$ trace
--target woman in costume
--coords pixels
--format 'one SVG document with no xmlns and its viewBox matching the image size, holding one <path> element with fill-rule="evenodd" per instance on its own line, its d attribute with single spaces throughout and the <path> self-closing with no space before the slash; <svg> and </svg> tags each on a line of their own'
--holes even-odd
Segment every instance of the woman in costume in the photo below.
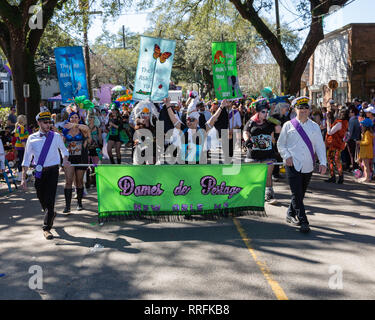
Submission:
<svg viewBox="0 0 375 320">
<path fill-rule="evenodd" d="M 246 124 L 244 129 L 243 136 L 247 150 L 245 162 L 254 162 L 263 163 L 274 162 L 276 159 L 276 154 L 275 149 L 273 146 L 274 136 L 276 133 L 280 133 L 281 129 L 280 125 L 276 125 L 266 119 L 270 108 L 267 98 L 262 98 L 255 102 L 256 113 Z M 275 204 L 276 202 L 272 185 L 272 179 L 273 165 L 269 165 L 268 168 L 265 199 L 269 204 Z"/>
<path fill-rule="evenodd" d="M 333 123 L 328 118 L 327 125 L 327 132 L 325 140 L 327 149 L 327 158 L 329 166 L 330 174 L 330 178 L 324 181 L 330 183 L 336 183 L 335 168 L 336 168 L 339 177 L 337 183 L 342 184 L 344 180 L 343 169 L 341 158 L 341 154 L 346 146 L 344 140 L 345 135 L 348 129 L 348 122 L 349 116 L 347 111 L 341 110 L 338 115 L 338 119 L 336 119 Z"/>
<path fill-rule="evenodd" d="M 90 164 L 97 165 L 99 162 L 101 154 L 101 150 L 103 142 L 102 139 L 102 131 L 100 127 L 100 122 L 97 116 L 90 112 L 87 120 L 87 124 L 89 128 L 91 137 L 90 143 L 88 145 L 88 163 Z M 90 188 L 91 184 L 92 185 L 96 186 L 95 173 L 95 167 L 88 167 L 86 174 L 86 189 Z"/>
<path fill-rule="evenodd" d="M 134 128 L 135 132 L 133 138 L 134 143 L 133 154 L 133 164 L 137 165 L 144 164 L 150 164 L 154 164 L 156 159 L 156 122 L 159 118 L 159 113 L 157 110 L 155 105 L 150 101 L 146 100 L 140 102 L 134 107 L 130 116 L 134 124 Z M 148 129 L 152 134 L 152 139 L 149 137 L 143 137 L 140 140 L 137 131 L 141 129 Z M 146 153 L 146 149 L 150 148 L 152 146 L 153 154 L 153 158 L 152 163 L 149 163 L 152 161 L 147 161 L 144 163 L 144 157 Z"/>
<path fill-rule="evenodd" d="M 19 171 L 17 179 L 19 181 L 21 181 L 22 175 L 22 163 L 27 139 L 29 135 L 29 131 L 25 128 L 26 124 L 26 116 L 24 115 L 19 115 L 17 118 L 17 122 L 15 126 L 15 135 L 16 139 L 15 148 L 17 150 L 18 160 L 18 171 Z"/>
<path fill-rule="evenodd" d="M 108 122 L 106 126 L 107 136 L 107 150 L 109 158 L 110 158 L 111 164 L 115 164 L 114 158 L 112 152 L 112 148 L 115 147 L 116 154 L 117 158 L 117 163 L 121 165 L 121 145 L 122 143 L 120 137 L 120 133 L 123 129 L 123 125 L 119 110 L 117 105 L 118 104 L 114 103 L 110 106 L 112 107 L 111 113 L 110 111 Z"/>
<path fill-rule="evenodd" d="M 81 123 L 79 113 L 73 112 L 69 114 L 68 123 L 64 126 L 63 133 L 64 141 L 70 154 L 68 159 L 71 164 L 88 164 L 88 146 L 91 141 L 91 139 L 89 127 Z M 73 179 L 75 179 L 75 185 L 76 187 L 78 204 L 77 209 L 78 211 L 83 210 L 82 204 L 83 192 L 84 190 L 83 179 L 87 166 L 78 167 L 71 166 L 71 167 L 65 169 L 65 177 L 66 179 L 64 191 L 66 205 L 63 213 L 70 213 L 71 200 L 72 196 L 72 189 Z"/>
</svg>

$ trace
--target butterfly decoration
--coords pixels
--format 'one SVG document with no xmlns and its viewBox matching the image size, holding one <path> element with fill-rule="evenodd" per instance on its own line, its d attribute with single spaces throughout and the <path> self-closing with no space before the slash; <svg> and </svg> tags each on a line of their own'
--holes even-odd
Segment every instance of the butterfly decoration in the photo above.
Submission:
<svg viewBox="0 0 375 320">
<path fill-rule="evenodd" d="M 154 49 L 154 51 L 153 58 L 157 60 L 159 57 L 160 59 L 160 63 L 165 63 L 167 59 L 171 57 L 173 53 L 167 52 L 162 53 L 160 48 L 159 45 L 155 44 Z"/>
</svg>

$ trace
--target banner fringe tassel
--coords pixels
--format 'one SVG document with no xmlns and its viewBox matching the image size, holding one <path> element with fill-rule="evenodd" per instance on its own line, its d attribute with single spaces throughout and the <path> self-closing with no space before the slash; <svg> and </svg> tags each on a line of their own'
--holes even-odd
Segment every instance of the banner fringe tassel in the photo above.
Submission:
<svg viewBox="0 0 375 320">
<path fill-rule="evenodd" d="M 221 220 L 233 217 L 249 216 L 268 217 L 264 209 L 257 207 L 245 210 L 242 209 L 238 210 L 232 208 L 230 209 L 212 210 L 208 211 L 190 212 L 174 214 L 173 212 L 156 212 L 151 215 L 149 211 L 145 212 L 140 211 L 134 212 L 107 212 L 99 215 L 99 223 L 136 220 L 154 222 L 158 223 L 167 222 L 201 221 L 214 221 Z"/>
</svg>

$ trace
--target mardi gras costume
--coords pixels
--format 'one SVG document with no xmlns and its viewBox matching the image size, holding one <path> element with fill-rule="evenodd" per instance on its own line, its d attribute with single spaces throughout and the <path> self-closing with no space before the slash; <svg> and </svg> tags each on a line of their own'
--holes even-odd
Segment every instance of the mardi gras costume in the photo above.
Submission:
<svg viewBox="0 0 375 320">
<path fill-rule="evenodd" d="M 146 100 L 138 103 L 133 109 L 131 113 L 130 117 L 135 124 L 135 128 L 134 139 L 138 140 L 138 144 L 134 146 L 133 151 L 133 164 L 144 164 L 144 158 L 146 154 L 148 148 L 152 147 L 154 160 L 156 156 L 156 133 L 155 122 L 159 117 L 159 113 L 154 104 L 150 100 Z M 151 131 L 153 137 L 146 137 L 139 135 L 137 131 L 141 129 L 147 129 Z M 138 135 L 141 139 L 137 139 Z"/>
</svg>

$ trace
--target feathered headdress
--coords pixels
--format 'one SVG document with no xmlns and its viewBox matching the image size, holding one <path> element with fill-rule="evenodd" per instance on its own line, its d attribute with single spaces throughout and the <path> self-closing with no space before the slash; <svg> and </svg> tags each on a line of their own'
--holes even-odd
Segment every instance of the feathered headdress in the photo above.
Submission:
<svg viewBox="0 0 375 320">
<path fill-rule="evenodd" d="M 121 106 L 121 103 L 118 101 L 113 101 L 110 106 L 110 110 L 114 110 L 115 109 L 119 110 Z"/>
<path fill-rule="evenodd" d="M 85 97 L 87 96 L 81 96 L 74 98 L 74 103 L 81 109 L 90 110 L 94 109 L 95 105 L 90 100 Z"/>
<path fill-rule="evenodd" d="M 149 113 L 150 115 L 150 122 L 152 126 L 154 126 L 153 121 L 153 117 L 159 118 L 159 113 L 155 105 L 149 100 L 145 100 L 140 102 L 134 107 L 133 108 L 130 117 L 133 120 L 140 117 L 142 113 Z"/>
</svg>

